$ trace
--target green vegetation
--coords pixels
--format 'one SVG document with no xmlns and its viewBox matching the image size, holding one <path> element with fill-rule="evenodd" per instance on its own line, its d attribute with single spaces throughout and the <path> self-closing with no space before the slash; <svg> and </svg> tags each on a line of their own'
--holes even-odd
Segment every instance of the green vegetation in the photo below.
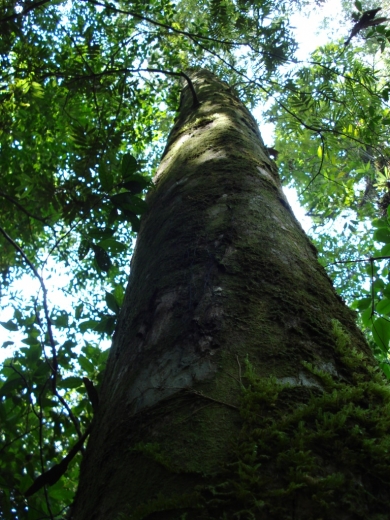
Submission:
<svg viewBox="0 0 390 520">
<path fill-rule="evenodd" d="M 5 0 L 0 8 L 0 261 L 2 306 L 11 305 L 14 313 L 1 321 L 2 331 L 11 333 L 2 345 L 15 350 L 0 369 L 0 518 L 15 519 L 57 518 L 68 510 L 77 484 L 79 453 L 60 481 L 26 500 L 23 494 L 36 477 L 61 461 L 87 429 L 93 414 L 82 379 L 84 375 L 99 386 L 107 355 L 101 343 L 112 335 L 124 296 L 130 257 L 142 213 L 147 208 L 144 198 L 179 106 L 180 72 L 199 67 L 210 69 L 232 86 L 249 108 L 274 99 L 267 117 L 276 124 L 276 143 L 266 143 L 279 151 L 277 163 L 285 184 L 296 188 L 302 203 L 314 220 L 313 240 L 341 295 L 361 314 L 360 321 L 385 374 L 390 377 L 388 358 L 390 335 L 390 294 L 388 260 L 390 255 L 389 204 L 389 66 L 388 43 L 390 32 L 386 23 L 364 30 L 344 47 L 352 23 L 350 13 L 340 14 L 346 28 L 344 37 L 314 51 L 308 62 L 300 63 L 293 57 L 296 47 L 289 18 L 292 9 L 315 8 L 314 0 L 281 1 L 161 0 L 123 2 L 87 1 L 18 3 Z M 248 515 L 266 508 L 281 519 L 277 496 L 290 497 L 310 489 L 319 507 L 338 489 L 345 489 L 345 500 L 355 500 L 354 482 L 345 477 L 346 471 L 359 474 L 362 462 L 347 451 L 352 442 L 358 452 L 366 429 L 387 430 L 388 392 L 379 374 L 356 369 L 356 389 L 350 390 L 314 367 L 305 367 L 317 377 L 324 391 L 308 393 L 306 407 L 286 411 L 285 417 L 274 417 L 272 402 L 298 390 L 248 374 L 242 401 L 244 425 L 236 462 L 227 471 L 225 484 L 217 483 L 205 498 L 210 516 L 225 492 Z M 344 436 L 337 453 L 342 469 L 320 469 L 319 460 L 325 453 L 316 449 Z M 389 476 L 384 464 L 388 439 L 369 447 L 377 477 L 388 483 Z M 339 328 L 335 327 L 345 365 L 361 364 Z M 266 464 L 271 474 L 279 474 L 272 487 L 252 474 L 258 464 Z M 61 278 L 63 299 L 52 295 L 52 278 Z M 319 467 L 317 481 L 306 481 L 306 469 Z M 19 289 L 30 284 L 35 280 L 38 288 L 27 296 Z M 358 14 L 376 4 L 355 2 Z M 337 219 L 344 221 L 337 234 L 329 230 Z M 232 489 L 235 474 L 243 488 Z M 257 407 L 265 414 L 260 423 Z"/>
<path fill-rule="evenodd" d="M 334 348 L 340 374 L 346 367 L 349 374 L 353 373 L 353 387 L 350 381 L 340 382 L 338 373 L 334 378 L 328 371 L 303 363 L 312 384 L 296 384 L 281 382 L 273 377 L 258 377 L 250 362 L 246 360 L 242 383 L 239 411 L 242 419 L 242 425 L 237 442 L 230 447 L 230 461 L 220 472 L 209 476 L 210 485 L 195 488 L 193 493 L 174 496 L 157 496 L 122 518 L 141 520 L 153 513 L 167 514 L 170 519 L 192 518 L 191 511 L 196 511 L 196 518 L 221 520 L 227 518 L 255 519 L 260 517 L 291 520 L 292 514 L 301 519 L 319 518 L 328 519 L 337 518 L 341 509 L 348 518 L 384 520 L 388 515 L 390 504 L 387 491 L 390 484 L 390 389 L 386 379 L 363 355 L 356 352 L 349 337 L 338 321 L 333 320 Z M 157 444 L 141 444 L 135 448 L 141 453 L 173 473 L 177 472 L 175 465 Z M 381 493 L 371 490 L 373 481 Z"/>
</svg>

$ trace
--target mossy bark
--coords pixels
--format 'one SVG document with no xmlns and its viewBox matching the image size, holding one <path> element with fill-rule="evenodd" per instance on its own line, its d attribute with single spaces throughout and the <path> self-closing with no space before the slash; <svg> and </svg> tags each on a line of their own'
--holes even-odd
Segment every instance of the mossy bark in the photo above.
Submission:
<svg viewBox="0 0 390 520">
<path fill-rule="evenodd" d="M 200 104 L 195 108 L 189 87 L 183 89 L 179 116 L 172 130 L 148 200 L 149 210 L 143 217 L 124 303 L 113 342 L 101 393 L 101 402 L 81 470 L 81 478 L 73 512 L 73 520 L 215 518 L 317 518 L 319 503 L 326 500 L 313 483 L 321 480 L 309 456 L 284 455 L 286 468 L 295 467 L 295 477 L 282 478 L 280 465 L 268 462 L 291 448 L 280 442 L 302 423 L 320 423 L 312 400 L 337 393 L 340 383 L 354 390 L 376 365 L 351 313 L 338 296 L 316 257 L 316 251 L 297 222 L 283 194 L 274 162 L 269 158 L 254 119 L 227 85 L 205 70 L 191 75 Z M 340 333 L 346 335 L 362 363 L 348 364 L 338 345 Z M 326 486 L 336 486 L 342 481 L 330 476 L 344 473 L 329 456 Z M 321 435 L 307 442 L 299 437 L 295 450 L 314 454 L 313 440 L 321 445 Z M 267 432 L 280 437 L 275 449 L 261 452 Z M 334 518 L 361 518 L 350 511 L 334 517 L 336 504 L 329 513 Z M 279 495 L 284 493 L 287 510 L 278 510 Z M 326 456 L 322 453 L 314 456 L 315 462 Z M 335 334 L 335 322 L 342 332 Z M 340 410 L 346 406 L 340 399 Z"/>
</svg>

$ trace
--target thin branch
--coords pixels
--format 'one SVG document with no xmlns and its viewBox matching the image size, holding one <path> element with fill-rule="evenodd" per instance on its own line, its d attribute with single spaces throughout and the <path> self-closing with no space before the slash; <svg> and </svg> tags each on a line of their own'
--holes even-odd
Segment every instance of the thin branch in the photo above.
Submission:
<svg viewBox="0 0 390 520">
<path fill-rule="evenodd" d="M 372 263 L 373 261 L 380 260 L 390 259 L 390 256 L 380 256 L 378 257 L 373 257 L 362 259 L 355 260 L 351 260 L 335 261 L 330 263 L 326 265 L 326 267 L 337 264 L 354 263 L 368 262 Z"/>
<path fill-rule="evenodd" d="M 9 201 L 17 207 L 29 217 L 39 221 L 46 225 L 46 219 L 37 216 L 31 213 L 22 206 L 17 200 L 5 193 L 1 191 L 0 190 L 0 195 Z"/>
<path fill-rule="evenodd" d="M 94 73 L 89 75 L 84 75 L 74 76 L 70 79 L 73 81 L 77 81 L 89 79 L 95 79 L 106 76 L 127 73 L 147 72 L 152 73 L 159 73 L 164 74 L 169 76 L 182 77 L 187 81 L 189 87 L 192 94 L 193 100 L 193 108 L 196 108 L 200 104 L 195 90 L 192 82 L 188 75 L 181 71 L 179 72 L 168 71 L 163 69 L 153 68 L 142 68 L 136 69 L 122 68 L 117 69 L 108 69 L 102 72 L 98 73 Z M 64 78 L 68 78 L 68 76 L 60 72 L 49 72 L 40 77 L 44 78 L 51 77 Z"/>
<path fill-rule="evenodd" d="M 55 394 L 58 399 L 65 408 L 66 409 L 69 416 L 74 425 L 79 438 L 83 437 L 82 436 L 82 435 L 77 418 L 74 415 L 71 409 L 63 397 L 58 393 L 57 389 L 56 388 Z"/>
<path fill-rule="evenodd" d="M 321 141 L 321 161 L 319 166 L 318 171 L 312 178 L 304 189 L 302 193 L 304 193 L 315 180 L 321 173 L 322 167 L 323 167 L 325 151 L 325 144 L 323 135 L 321 133 L 319 134 Z"/>
<path fill-rule="evenodd" d="M 199 391 L 190 389 L 186 388 L 188 389 L 185 389 L 189 394 L 198 396 L 205 399 L 215 403 L 223 405 L 231 408 L 237 410 L 240 408 L 234 405 L 233 404 L 218 400 L 206 395 Z"/>
<path fill-rule="evenodd" d="M 103 7 L 114 12 L 121 14 L 129 15 L 133 17 L 150 23 L 153 25 L 164 28 L 177 34 L 180 34 L 188 37 L 192 39 L 193 37 L 202 39 L 208 41 L 233 46 L 247 45 L 247 43 L 239 43 L 227 40 L 221 40 L 210 37 L 192 33 L 190 32 L 174 28 L 167 24 L 153 20 L 153 19 L 142 15 L 133 11 L 120 9 L 115 7 L 111 4 L 104 3 L 97 0 L 83 0 L 87 3 Z"/>
<path fill-rule="evenodd" d="M 32 428 L 12 438 L 13 439 L 3 444 L 0 449 L 0 453 L 2 453 L 4 451 L 15 442 L 30 434 L 35 431 L 39 429 L 39 426 L 36 426 Z"/>
<path fill-rule="evenodd" d="M 371 276 L 371 295 L 372 303 L 371 314 L 371 318 L 374 314 L 375 310 L 375 301 L 374 282 L 374 262 L 373 258 L 370 258 Z"/>
</svg>

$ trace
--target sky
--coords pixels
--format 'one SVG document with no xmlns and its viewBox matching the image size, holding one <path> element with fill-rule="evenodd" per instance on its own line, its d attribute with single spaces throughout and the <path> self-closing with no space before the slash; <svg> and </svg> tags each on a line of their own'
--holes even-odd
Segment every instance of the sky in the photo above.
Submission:
<svg viewBox="0 0 390 520">
<path fill-rule="evenodd" d="M 347 36 L 351 27 L 352 26 L 340 27 L 340 21 L 344 26 L 344 15 L 342 9 L 341 0 L 327 0 L 325 5 L 316 8 L 309 13 L 309 17 L 304 16 L 300 13 L 294 14 L 291 18 L 291 23 L 295 30 L 295 36 L 299 46 L 297 57 L 300 61 L 306 59 L 310 53 L 312 51 L 319 46 L 324 44 L 328 41 L 330 36 L 338 38 L 341 36 Z M 324 20 L 329 21 L 329 28 L 324 28 L 323 26 Z"/>
<path fill-rule="evenodd" d="M 344 20 L 343 16 L 338 18 L 338 13 L 342 13 L 341 0 L 327 0 L 324 6 L 316 8 L 309 12 L 308 16 L 298 13 L 292 16 L 291 20 L 299 47 L 297 54 L 298 60 L 306 60 L 315 48 L 326 43 L 331 35 L 335 37 L 345 36 L 349 33 L 350 27 L 340 27 L 340 20 Z M 61 288 L 69 281 L 62 276 L 49 280 L 47 284 L 51 302 L 60 302 L 64 309 L 73 303 L 65 302 Z M 295 215 L 306 232 L 311 228 L 311 219 L 307 217 L 298 202 L 295 190 L 283 188 Z M 23 295 L 26 300 L 32 295 L 36 295 L 40 289 L 37 280 L 32 281 L 28 273 L 15 287 Z M 261 109 L 252 112 L 260 124 L 260 129 L 264 140 L 267 146 L 273 146 L 273 128 L 271 124 L 261 123 Z M 13 308 L 9 306 L 0 310 L 0 321 L 5 322 L 13 318 Z M 11 335 L 0 325 L 0 348 L 4 341 L 11 339 Z M 0 363 L 12 352 L 12 349 L 0 349 Z M 335 19 L 335 23 L 329 24 L 328 28 L 323 27 L 324 19 L 331 19 Z"/>
</svg>

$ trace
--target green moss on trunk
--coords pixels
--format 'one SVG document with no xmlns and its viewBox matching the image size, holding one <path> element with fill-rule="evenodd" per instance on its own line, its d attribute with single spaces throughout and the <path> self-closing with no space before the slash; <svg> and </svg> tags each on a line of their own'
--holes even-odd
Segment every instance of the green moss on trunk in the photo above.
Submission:
<svg viewBox="0 0 390 520">
<path fill-rule="evenodd" d="M 334 378 L 326 372 L 307 364 L 305 366 L 319 382 L 316 390 L 281 383 L 274 377 L 258 377 L 250 362 L 246 360 L 240 399 L 241 430 L 235 442 L 228 446 L 228 462 L 217 471 L 207 476 L 208 483 L 196 486 L 192 492 L 168 496 L 162 494 L 137 507 L 133 513 L 125 513 L 123 517 L 133 520 L 154 519 L 205 519 L 216 520 L 265 518 L 279 520 L 345 519 L 386 520 L 390 509 L 390 388 L 383 376 L 368 363 L 364 356 L 353 348 L 351 339 L 336 320 L 333 325 L 336 349 L 344 363 L 346 371 L 353 374 L 354 385 Z M 171 457 L 175 449 L 164 443 L 138 445 L 138 450 L 173 473 L 181 472 Z"/>
</svg>

